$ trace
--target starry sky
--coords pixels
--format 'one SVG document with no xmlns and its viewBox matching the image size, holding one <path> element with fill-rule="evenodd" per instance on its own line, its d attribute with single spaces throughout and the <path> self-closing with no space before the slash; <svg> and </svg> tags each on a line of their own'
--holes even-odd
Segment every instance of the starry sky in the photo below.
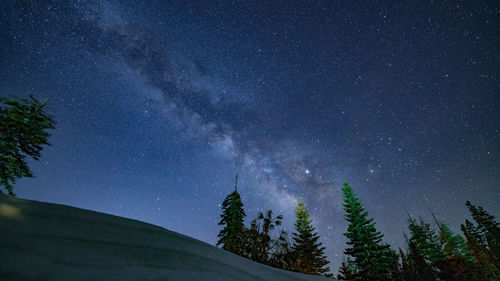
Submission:
<svg viewBox="0 0 500 281">
<path fill-rule="evenodd" d="M 291 231 L 294 207 L 299 199 L 305 201 L 335 271 L 342 257 L 346 232 L 340 188 L 344 180 L 350 183 L 389 244 L 401 247 L 406 223 L 405 207 L 413 216 L 430 217 L 427 204 L 456 231 L 466 216 L 465 199 L 483 206 L 495 216 L 500 216 L 500 4 L 496 1 L 433 1 L 180 1 L 0 1 L 0 95 L 25 97 L 31 94 L 40 99 L 49 98 L 48 109 L 58 123 L 40 161 L 29 162 L 36 177 L 19 180 L 14 190 L 20 198 L 60 203 L 141 220 L 214 244 L 217 238 L 221 201 L 234 187 L 234 174 L 239 173 L 239 187 L 249 222 L 260 211 L 271 209 L 285 217 L 285 227 Z"/>
</svg>

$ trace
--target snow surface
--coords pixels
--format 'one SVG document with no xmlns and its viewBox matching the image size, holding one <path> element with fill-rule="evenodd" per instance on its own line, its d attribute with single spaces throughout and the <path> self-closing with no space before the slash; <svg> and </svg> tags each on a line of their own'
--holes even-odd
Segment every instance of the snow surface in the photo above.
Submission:
<svg viewBox="0 0 500 281">
<path fill-rule="evenodd" d="M 134 220 L 67 206 L 20 199 L 0 194 L 0 280 L 40 281 L 45 280 L 118 280 L 122 281 L 133 280 L 187 280 L 191 281 L 200 280 L 206 281 L 247 280 L 251 281 L 270 280 L 317 280 L 332 280 L 322 277 L 284 271 L 250 261 L 203 242 L 157 226 Z"/>
</svg>

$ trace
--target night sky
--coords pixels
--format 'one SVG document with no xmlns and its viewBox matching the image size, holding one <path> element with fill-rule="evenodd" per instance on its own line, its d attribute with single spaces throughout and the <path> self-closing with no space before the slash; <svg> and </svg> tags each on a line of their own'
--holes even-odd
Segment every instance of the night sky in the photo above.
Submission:
<svg viewBox="0 0 500 281">
<path fill-rule="evenodd" d="M 288 231 L 294 219 L 293 210 L 299 198 L 306 202 L 335 272 L 345 247 L 345 225 L 340 188 L 344 180 L 350 183 L 389 244 L 401 247 L 406 223 L 405 207 L 413 216 L 430 217 L 427 204 L 456 231 L 468 215 L 464 203 L 466 199 L 483 206 L 494 215 L 500 217 L 500 4 L 496 1 L 295 1 L 202 1 L 196 2 L 138 1 L 2 1 L 0 5 L 0 94 L 49 98 L 48 109 L 58 123 L 49 147 L 43 151 L 41 160 L 29 162 L 36 177 L 19 180 L 14 189 L 18 197 L 60 203 L 141 220 L 214 244 L 217 238 L 221 202 L 234 188 L 234 174 L 239 173 L 239 187 L 249 222 L 258 212 L 271 209 L 284 215 Z"/>
</svg>

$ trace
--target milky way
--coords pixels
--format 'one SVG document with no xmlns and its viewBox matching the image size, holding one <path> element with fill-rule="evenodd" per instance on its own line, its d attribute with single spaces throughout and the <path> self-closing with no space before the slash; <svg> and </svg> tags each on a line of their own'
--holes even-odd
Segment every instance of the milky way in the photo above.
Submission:
<svg viewBox="0 0 500 281">
<path fill-rule="evenodd" d="M 351 184 L 389 243 L 400 247 L 406 218 L 405 208 L 414 216 L 429 216 L 428 205 L 456 231 L 466 215 L 465 199 L 482 205 L 496 216 L 500 215 L 500 174 L 497 167 L 500 163 L 499 4 L 494 2 L 431 2 L 332 3 L 328 1 L 303 2 L 271 1 L 267 4 L 225 1 L 214 3 L 180 1 L 172 3 L 120 1 L 34 2 L 6 1 L 1 3 L 0 32 L 0 94 L 49 98 L 50 110 L 58 125 L 40 161 L 30 163 L 36 178 L 20 180 L 14 188 L 19 197 L 66 204 L 150 222 L 213 244 L 217 238 L 220 203 L 233 188 L 234 174 L 239 173 L 239 188 L 250 220 L 260 211 L 271 209 L 284 215 L 288 231 L 293 221 L 293 209 L 299 198 L 308 206 L 335 269 L 343 255 L 345 226 L 340 188 L 344 180 Z"/>
</svg>

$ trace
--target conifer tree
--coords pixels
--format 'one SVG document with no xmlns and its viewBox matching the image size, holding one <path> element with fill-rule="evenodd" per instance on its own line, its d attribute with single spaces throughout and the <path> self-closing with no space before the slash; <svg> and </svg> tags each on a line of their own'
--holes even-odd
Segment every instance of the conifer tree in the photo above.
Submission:
<svg viewBox="0 0 500 281">
<path fill-rule="evenodd" d="M 496 222 L 494 217 L 484 210 L 481 206 L 477 207 L 467 201 L 466 205 L 477 225 L 475 225 L 467 219 L 464 226 L 463 224 L 461 228 L 467 240 L 467 245 L 469 249 L 471 249 L 476 260 L 479 271 L 477 269 L 478 275 L 483 275 L 486 280 L 500 280 L 500 266 L 499 251 L 500 233 L 499 224 Z"/>
<path fill-rule="evenodd" d="M 375 281 L 390 280 L 390 253 L 388 245 L 381 245 L 382 234 L 376 230 L 374 220 L 366 218 L 368 214 L 364 209 L 361 203 L 354 193 L 351 187 L 345 182 L 342 189 L 344 198 L 344 209 L 346 213 L 346 219 L 349 223 L 347 231 L 344 235 L 348 238 L 348 247 L 344 253 L 351 256 L 356 267 L 355 280 L 370 280 Z"/>
<path fill-rule="evenodd" d="M 410 218 L 409 221 L 409 228 L 411 236 L 410 235 L 409 243 L 413 243 L 418 251 L 422 256 L 425 260 L 431 267 L 436 263 L 445 259 L 444 253 L 443 253 L 439 239 L 438 234 L 432 229 L 431 225 L 421 218 L 420 217 L 418 221 Z"/>
<path fill-rule="evenodd" d="M 244 252 L 245 234 L 244 219 L 245 215 L 240 195 L 237 190 L 237 183 L 238 177 L 236 174 L 235 181 L 235 189 L 231 194 L 227 195 L 222 204 L 222 208 L 223 212 L 219 224 L 225 226 L 218 234 L 219 239 L 216 245 L 218 246 L 222 244 L 222 248 L 241 256 Z"/>
<path fill-rule="evenodd" d="M 30 95 L 30 99 L 15 99 L 9 100 L 5 98 L 0 98 L 0 103 L 4 104 L 0 107 L 0 185 L 4 186 L 10 195 L 14 195 L 13 189 L 13 185 L 18 178 L 27 177 L 34 177 L 25 160 L 28 156 L 35 160 L 39 160 L 43 149 L 42 145 L 50 145 L 47 138 L 51 135 L 46 131 L 55 128 L 55 122 L 45 111 L 46 102 L 40 102 Z"/>
<path fill-rule="evenodd" d="M 437 264 L 437 266 L 440 270 L 439 275 L 442 280 L 453 280 L 474 281 L 478 281 L 475 275 L 476 274 L 475 269 L 476 268 L 475 259 L 470 249 L 468 249 L 466 244 L 462 237 L 454 233 L 444 224 L 438 222 L 439 230 L 439 237 L 445 257 L 445 260 Z"/>
<path fill-rule="evenodd" d="M 243 256 L 254 261 L 259 261 L 259 255 L 260 251 L 259 250 L 261 231 L 256 219 L 255 219 L 251 221 L 250 226 L 249 228 L 245 230 L 245 240 L 244 247 L 245 247 Z"/>
<path fill-rule="evenodd" d="M 437 276 L 439 271 L 438 264 L 442 264 L 445 260 L 445 256 L 442 250 L 438 235 L 432 228 L 430 224 L 426 222 L 420 217 L 418 221 L 409 217 L 409 222 L 410 238 L 407 240 L 409 252 L 407 256 L 408 260 L 412 265 L 417 276 L 423 280 L 437 280 Z"/>
<path fill-rule="evenodd" d="M 273 219 L 272 210 L 268 210 L 265 216 L 261 211 L 256 219 L 262 221 L 261 243 L 260 244 L 260 255 L 268 261 L 271 251 L 275 246 L 277 242 L 273 239 L 272 239 L 270 234 L 272 230 L 274 230 L 276 226 L 280 226 L 282 224 L 283 216 L 279 215 L 274 218 Z"/>
<path fill-rule="evenodd" d="M 390 280 L 397 281 L 404 281 L 402 272 L 402 268 L 400 262 L 399 263 L 400 256 L 393 250 L 389 248 L 389 262 L 390 260 L 389 267 L 391 277 Z"/>
<path fill-rule="evenodd" d="M 401 258 L 401 276 L 404 281 L 417 281 L 420 279 L 418 279 L 416 267 L 412 260 L 409 260 L 400 247 L 399 249 L 399 255 Z M 405 237 L 406 239 L 406 234 Z"/>
<path fill-rule="evenodd" d="M 268 210 L 265 215 L 261 211 L 255 220 L 253 220 L 250 225 L 250 229 L 247 230 L 245 246 L 245 252 L 244 256 L 252 260 L 265 264 L 270 264 L 271 255 L 280 242 L 283 242 L 283 237 L 284 233 L 282 230 L 280 237 L 274 240 L 271 236 L 271 233 L 276 227 L 281 225 L 283 218 L 282 214 L 273 218 L 272 210 Z"/>
<path fill-rule="evenodd" d="M 427 260 L 425 256 L 414 242 L 410 241 L 409 244 L 409 249 L 408 260 L 409 258 L 411 268 L 410 275 L 406 275 L 407 279 L 405 281 L 438 281 L 436 274 Z"/>
<path fill-rule="evenodd" d="M 475 258 L 475 262 L 477 267 L 475 273 L 477 280 L 488 280 L 486 281 L 499 280 L 500 278 L 500 272 L 497 266 L 494 265 L 498 264 L 492 252 L 487 249 L 486 245 L 477 231 L 474 225 L 467 219 L 464 224 L 461 225 L 462 232 L 463 232 L 467 242 L 467 246 L 472 252 Z"/>
<path fill-rule="evenodd" d="M 490 251 L 494 254 L 497 261 L 500 261 L 500 225 L 495 221 L 495 217 L 486 212 L 481 206 L 477 207 L 467 200 L 466 205 L 471 213 L 472 216 L 477 223 L 477 232 L 486 243 Z"/>
<path fill-rule="evenodd" d="M 340 280 L 347 280 L 345 281 L 355 280 L 355 267 L 351 259 L 349 258 L 346 259 L 348 260 L 342 261 L 341 265 L 339 269 L 339 273 L 337 275 L 337 279 Z"/>
<path fill-rule="evenodd" d="M 438 222 L 433 213 L 431 213 L 439 230 L 438 234 L 431 228 L 430 224 L 425 222 L 421 217 L 417 220 L 409 218 L 409 227 L 411 236 L 408 240 L 409 253 L 405 262 L 409 263 L 414 272 L 412 277 L 404 279 L 416 278 L 416 280 L 468 281 L 473 281 L 485 280 L 478 277 L 482 274 L 478 272 L 476 263 L 472 252 L 467 246 L 463 238 L 453 232 L 443 223 Z"/>
<path fill-rule="evenodd" d="M 439 226 L 440 229 L 439 234 L 439 239 L 443 246 L 443 251 L 444 255 L 448 258 L 457 257 L 462 257 L 465 261 L 469 262 L 473 262 L 474 260 L 471 250 L 468 249 L 466 243 L 463 238 L 459 235 L 452 232 L 447 225 L 440 223 Z"/>
<path fill-rule="evenodd" d="M 293 270 L 293 265 L 294 260 L 292 254 L 291 246 L 289 241 L 287 232 L 284 230 L 282 230 L 278 239 L 276 240 L 274 248 L 270 258 L 269 265 L 275 267 L 285 270 Z"/>
<path fill-rule="evenodd" d="M 321 242 L 318 242 L 319 236 L 314 227 L 311 220 L 309 218 L 309 214 L 303 202 L 299 201 L 295 210 L 296 220 L 294 224 L 295 230 L 293 237 L 294 242 L 292 248 L 293 255 L 295 260 L 294 269 L 296 271 L 308 274 L 321 275 L 328 275 L 329 268 L 326 266 L 329 262 L 326 260 L 326 256 L 324 254 L 325 247 L 323 247 Z"/>
</svg>

